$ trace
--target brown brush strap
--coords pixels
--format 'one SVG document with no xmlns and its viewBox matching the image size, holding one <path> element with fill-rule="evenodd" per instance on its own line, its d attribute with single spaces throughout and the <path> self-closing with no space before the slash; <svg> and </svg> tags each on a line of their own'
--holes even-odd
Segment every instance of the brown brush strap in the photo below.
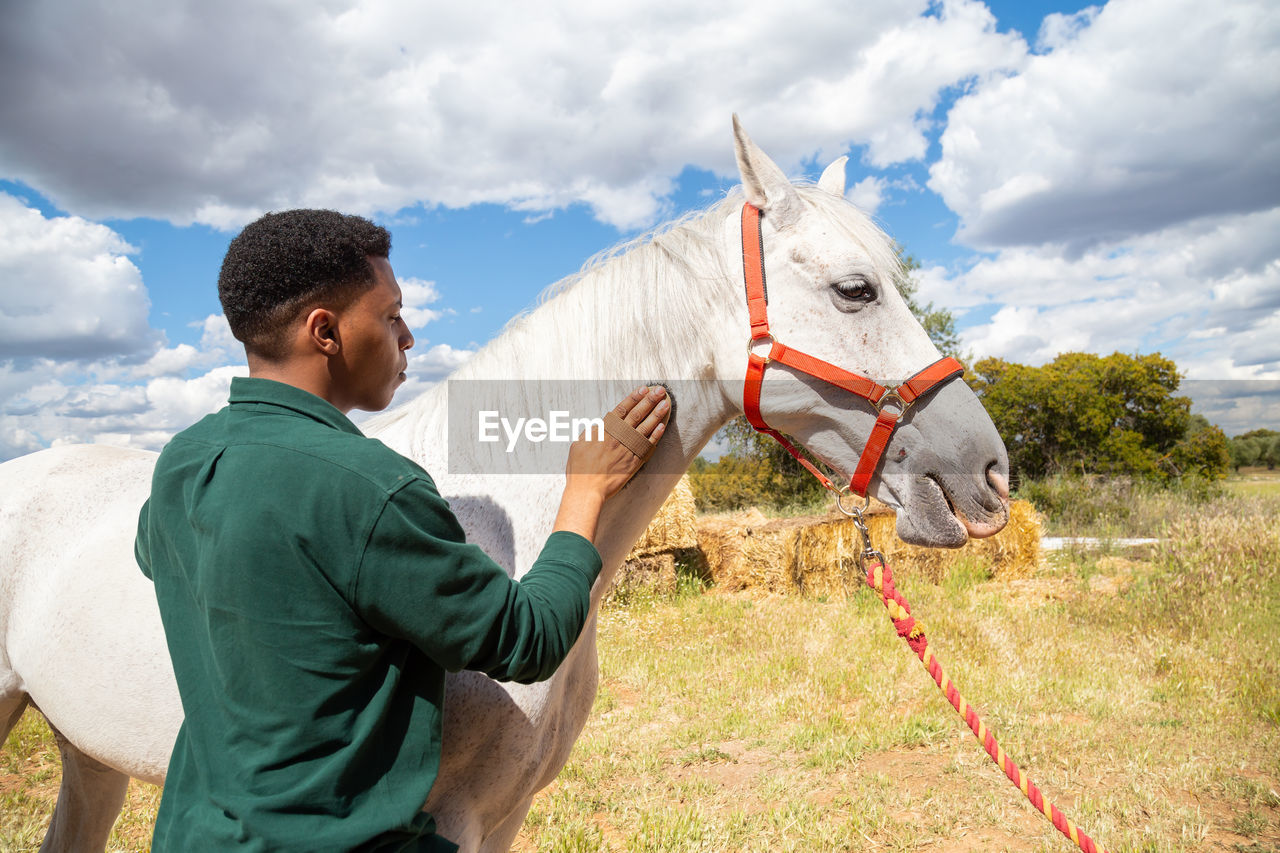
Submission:
<svg viewBox="0 0 1280 853">
<path fill-rule="evenodd" d="M 639 458 L 646 459 L 651 455 L 655 447 L 646 437 L 614 412 L 610 411 L 604 417 L 604 430 Z"/>
</svg>

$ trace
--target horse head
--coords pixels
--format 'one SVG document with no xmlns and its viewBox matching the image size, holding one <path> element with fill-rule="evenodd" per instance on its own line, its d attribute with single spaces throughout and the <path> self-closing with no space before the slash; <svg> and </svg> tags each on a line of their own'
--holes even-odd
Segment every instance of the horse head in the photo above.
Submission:
<svg viewBox="0 0 1280 853">
<path fill-rule="evenodd" d="M 897 290 L 904 272 L 892 242 L 868 217 L 845 199 L 844 157 L 829 166 L 816 186 L 795 186 L 742 129 L 735 118 L 736 153 L 746 201 L 760 210 L 759 230 L 767 279 L 768 338 L 790 348 L 892 388 L 943 357 Z M 940 382 L 903 411 L 877 466 L 867 493 L 898 510 L 897 533 L 905 541 L 929 546 L 958 547 L 970 537 L 990 536 L 1008 522 L 1008 456 L 994 425 L 973 392 L 957 377 Z M 862 397 L 784 364 L 771 363 L 760 386 L 759 413 L 768 426 L 795 437 L 824 464 L 847 479 L 852 478 L 878 417 L 876 407 Z M 736 378 L 727 385 L 738 409 L 743 410 L 749 318 L 743 291 L 738 288 L 733 311 L 734 333 L 721 338 L 714 357 L 717 376 Z M 724 221 L 722 233 L 727 269 L 743 254 L 742 220 L 736 211 Z"/>
</svg>

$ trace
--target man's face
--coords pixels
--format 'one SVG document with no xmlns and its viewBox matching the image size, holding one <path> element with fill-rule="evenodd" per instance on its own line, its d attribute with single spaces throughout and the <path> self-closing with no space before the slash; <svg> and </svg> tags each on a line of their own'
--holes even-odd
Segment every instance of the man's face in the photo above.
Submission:
<svg viewBox="0 0 1280 853">
<path fill-rule="evenodd" d="M 402 294 L 387 258 L 369 257 L 374 274 L 374 285 L 338 314 L 337 329 L 340 351 L 330 362 L 330 371 L 333 378 L 333 403 L 344 413 L 356 408 L 369 411 L 380 411 L 389 405 L 396 389 L 405 381 L 406 351 L 413 346 L 414 338 L 401 316 Z"/>
</svg>

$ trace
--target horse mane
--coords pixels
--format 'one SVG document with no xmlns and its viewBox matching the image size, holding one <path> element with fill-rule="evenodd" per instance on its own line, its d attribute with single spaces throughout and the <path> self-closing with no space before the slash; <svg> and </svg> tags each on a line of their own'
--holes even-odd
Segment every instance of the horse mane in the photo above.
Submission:
<svg viewBox="0 0 1280 853">
<path fill-rule="evenodd" d="M 530 306 L 512 318 L 479 353 L 523 361 L 538 354 L 515 345 L 543 307 L 558 302 L 557 332 L 575 334 L 584 329 L 598 329 L 594 341 L 608 344 L 607 351 L 592 346 L 589 361 L 594 364 L 609 364 L 620 348 L 633 353 L 651 351 L 654 357 L 649 376 L 625 377 L 634 379 L 689 378 L 697 367 L 680 358 L 690 341 L 705 337 L 702 324 L 726 308 L 726 302 L 739 294 L 736 289 L 724 292 L 722 282 L 740 280 L 742 274 L 737 258 L 726 259 L 721 249 L 721 223 L 743 205 L 744 195 L 738 187 L 710 207 L 695 210 L 594 255 L 577 272 L 546 287 Z M 869 215 L 813 184 L 795 186 L 803 201 L 837 223 L 863 248 L 884 282 L 898 285 L 904 273 L 895 245 Z M 662 310 L 672 321 L 657 327 L 652 323 L 654 298 L 663 299 Z M 537 376 L 562 376 L 564 364 L 547 363 Z M 465 364 L 454 376 L 466 373 Z M 590 291 L 596 298 L 584 298 Z M 708 286 L 689 286 L 701 282 Z"/>
<path fill-rule="evenodd" d="M 724 215 L 741 204 L 741 192 L 729 195 L 710 207 L 693 211 L 600 252 L 587 260 L 579 271 L 544 288 L 532 304 L 508 321 L 494 338 L 473 357 L 491 356 L 506 364 L 539 357 L 524 346 L 525 333 L 540 322 L 543 309 L 553 309 L 558 334 L 581 334 L 585 330 L 596 330 L 585 344 L 584 360 L 589 364 L 606 365 L 616 361 L 619 349 L 632 357 L 647 352 L 645 374 L 625 377 L 642 381 L 690 376 L 686 355 L 690 341 L 705 335 L 698 326 L 716 311 L 724 308 L 716 285 L 733 272 L 725 267 L 718 229 Z M 526 374 L 548 377 L 565 376 L 564 364 L 549 362 L 529 367 L 542 372 Z M 654 324 L 655 300 L 661 300 L 660 311 L 670 322 Z M 466 375 L 468 365 L 462 366 L 454 377 Z M 701 281 L 709 286 L 688 286 Z"/>
<path fill-rule="evenodd" d="M 742 298 L 741 285 L 725 289 L 725 282 L 741 282 L 740 259 L 724 257 L 721 224 L 741 207 L 745 196 L 739 187 L 711 206 L 691 212 L 596 254 L 577 272 L 546 287 L 530 306 L 515 316 L 466 363 L 449 375 L 449 379 L 536 377 L 540 379 L 614 378 L 651 382 L 672 379 L 711 378 L 711 364 L 690 363 L 699 356 L 689 342 L 707 339 L 706 323 L 732 310 L 733 300 Z M 898 283 L 903 269 L 892 242 L 869 216 L 840 198 L 809 183 L 795 188 L 805 206 L 819 210 L 826 220 L 837 224 L 864 250 L 885 283 Z M 403 418 L 421 398 L 399 405 L 367 422 L 375 431 Z M 547 338 L 565 339 L 576 335 L 573 366 L 565 363 L 563 346 L 545 346 Z M 608 369 L 619 361 L 619 353 L 624 353 L 630 375 L 617 376 Z M 654 323 L 656 299 L 665 322 Z"/>
</svg>

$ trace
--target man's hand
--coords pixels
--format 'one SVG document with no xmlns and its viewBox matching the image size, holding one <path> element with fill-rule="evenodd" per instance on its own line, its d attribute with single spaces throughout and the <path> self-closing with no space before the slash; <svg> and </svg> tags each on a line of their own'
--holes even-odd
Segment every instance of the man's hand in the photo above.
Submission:
<svg viewBox="0 0 1280 853">
<path fill-rule="evenodd" d="M 566 471 L 566 485 L 554 529 L 576 532 L 590 540 L 594 539 L 599 514 L 606 500 L 619 492 L 643 464 L 643 460 L 607 433 L 600 440 L 587 432 L 571 444 Z M 664 420 L 670 408 L 665 389 L 660 386 L 649 388 L 642 387 L 633 392 L 614 409 L 615 413 L 655 445 L 665 432 Z"/>
</svg>

